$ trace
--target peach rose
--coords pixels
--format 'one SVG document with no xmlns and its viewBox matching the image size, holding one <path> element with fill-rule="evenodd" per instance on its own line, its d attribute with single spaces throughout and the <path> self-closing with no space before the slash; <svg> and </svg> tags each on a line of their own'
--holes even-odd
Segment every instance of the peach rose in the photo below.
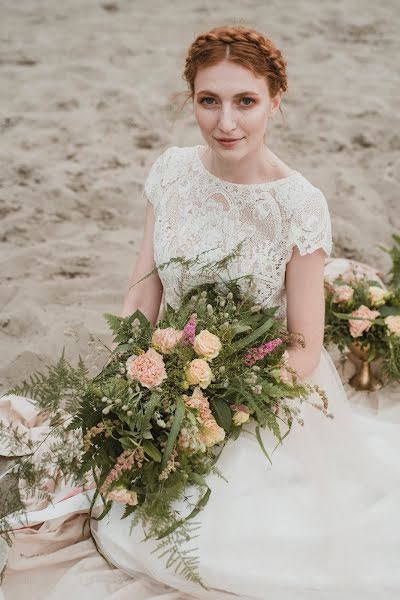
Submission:
<svg viewBox="0 0 400 600">
<path fill-rule="evenodd" d="M 352 300 L 354 294 L 354 290 L 351 286 L 345 285 L 340 285 L 338 286 L 333 286 L 333 302 L 338 303 L 343 303 L 348 302 Z"/>
<path fill-rule="evenodd" d="M 185 371 L 186 380 L 187 380 L 189 384 L 195 384 L 199 385 L 203 389 L 207 387 L 211 382 L 212 378 L 212 373 L 210 367 L 206 360 L 200 359 L 194 359 L 190 362 Z"/>
<path fill-rule="evenodd" d="M 358 309 L 352 311 L 351 315 L 355 317 L 361 317 L 366 320 L 357 320 L 349 319 L 349 323 L 350 333 L 352 337 L 360 337 L 364 332 L 369 330 L 372 325 L 375 318 L 380 316 L 380 311 L 370 310 L 366 305 L 361 305 Z"/>
<path fill-rule="evenodd" d="M 215 358 L 219 353 L 222 346 L 220 339 L 215 335 L 205 329 L 195 336 L 195 340 L 193 346 L 194 350 L 198 355 L 206 358 L 211 359 Z"/>
<path fill-rule="evenodd" d="M 392 315 L 385 317 L 384 321 L 390 333 L 400 336 L 400 315 Z"/>
<path fill-rule="evenodd" d="M 380 287 L 378 286 L 370 286 L 368 289 L 368 295 L 372 305 L 377 306 L 381 304 L 384 304 L 385 302 L 386 291 Z"/>
<path fill-rule="evenodd" d="M 199 433 L 199 437 L 200 441 L 204 443 L 206 447 L 212 446 L 224 440 L 225 436 L 225 430 L 219 426 L 213 417 L 212 417 L 205 422 Z"/>
<path fill-rule="evenodd" d="M 235 404 L 230 406 L 233 408 L 234 412 L 233 418 L 232 419 L 235 425 L 239 426 L 243 424 L 249 420 L 250 414 L 250 410 L 245 406 L 241 404 Z"/>
<path fill-rule="evenodd" d="M 167 354 L 171 353 L 171 352 L 176 345 L 182 338 L 183 332 L 172 327 L 162 329 L 158 328 L 153 332 L 151 341 L 154 346 L 163 353 Z"/>
<path fill-rule="evenodd" d="M 152 348 L 151 348 L 144 353 L 138 356 L 132 356 L 127 359 L 126 366 L 127 378 L 138 381 L 142 386 L 150 389 L 159 386 L 167 376 L 162 355 Z"/>
<path fill-rule="evenodd" d="M 184 394 L 183 396 L 186 406 L 199 410 L 200 415 L 200 419 L 204 421 L 213 416 L 209 407 L 208 399 L 204 396 L 202 391 L 200 387 L 196 386 L 191 396 L 186 395 Z"/>
<path fill-rule="evenodd" d="M 107 494 L 107 500 L 113 500 L 120 503 L 127 504 L 133 506 L 138 504 L 138 500 L 137 493 L 133 491 L 130 491 L 123 487 L 119 486 Z"/>
</svg>

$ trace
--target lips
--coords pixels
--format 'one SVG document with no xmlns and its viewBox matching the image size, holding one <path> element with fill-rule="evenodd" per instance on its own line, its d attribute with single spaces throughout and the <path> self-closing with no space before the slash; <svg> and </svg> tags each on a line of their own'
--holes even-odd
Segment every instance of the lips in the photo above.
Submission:
<svg viewBox="0 0 400 600">
<path fill-rule="evenodd" d="M 222 147 L 227 148 L 231 148 L 236 147 L 239 141 L 240 141 L 244 138 L 227 138 L 229 139 L 223 138 L 215 138 Z"/>
</svg>

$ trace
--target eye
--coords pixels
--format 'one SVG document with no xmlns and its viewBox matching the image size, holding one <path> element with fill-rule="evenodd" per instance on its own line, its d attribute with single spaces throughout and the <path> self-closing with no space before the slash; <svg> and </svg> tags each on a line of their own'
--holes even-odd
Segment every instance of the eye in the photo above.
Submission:
<svg viewBox="0 0 400 600">
<path fill-rule="evenodd" d="M 204 101 L 207 100 L 211 100 L 213 101 L 214 99 L 210 97 L 205 97 L 201 99 L 200 104 L 204 104 Z M 211 105 L 210 103 L 206 102 L 205 104 L 207 105 Z"/>
<path fill-rule="evenodd" d="M 205 97 L 200 100 L 200 104 L 211 106 L 213 105 L 214 99 L 211 97 Z M 242 97 L 241 100 L 245 102 L 244 106 L 250 106 L 255 103 L 254 99 L 253 99 L 249 97 Z"/>
<path fill-rule="evenodd" d="M 244 100 L 250 101 L 250 104 L 246 104 L 244 105 L 247 106 L 251 106 L 251 102 L 252 103 L 256 102 L 251 98 L 249 97 L 243 97 L 241 100 L 245 101 Z"/>
</svg>

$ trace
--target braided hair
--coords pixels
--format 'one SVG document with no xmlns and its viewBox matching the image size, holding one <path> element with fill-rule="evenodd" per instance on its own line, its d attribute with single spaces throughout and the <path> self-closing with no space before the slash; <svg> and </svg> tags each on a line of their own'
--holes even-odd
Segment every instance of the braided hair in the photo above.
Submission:
<svg viewBox="0 0 400 600">
<path fill-rule="evenodd" d="M 286 92 L 288 88 L 286 70 L 286 63 L 279 49 L 275 47 L 272 41 L 256 30 L 245 26 L 224 26 L 216 27 L 207 32 L 200 34 L 190 46 L 187 54 L 183 76 L 189 87 L 189 99 L 194 100 L 194 82 L 198 69 L 216 64 L 227 59 L 251 70 L 256 77 L 265 77 L 271 98 L 274 98 L 279 91 Z"/>
</svg>

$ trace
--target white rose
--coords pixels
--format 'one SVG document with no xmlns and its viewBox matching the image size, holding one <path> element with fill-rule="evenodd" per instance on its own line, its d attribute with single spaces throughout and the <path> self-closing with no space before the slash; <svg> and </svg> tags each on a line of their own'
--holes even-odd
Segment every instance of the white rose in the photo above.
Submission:
<svg viewBox="0 0 400 600">
<path fill-rule="evenodd" d="M 210 359 L 212 359 L 219 355 L 222 345 L 222 344 L 218 336 L 214 335 L 206 329 L 195 336 L 195 340 L 193 346 L 194 351 L 200 356 Z"/>
<path fill-rule="evenodd" d="M 378 286 L 370 286 L 368 290 L 368 292 L 369 298 L 372 304 L 372 305 L 377 306 L 377 305 L 384 304 L 385 302 L 386 291 L 380 287 Z"/>
</svg>

